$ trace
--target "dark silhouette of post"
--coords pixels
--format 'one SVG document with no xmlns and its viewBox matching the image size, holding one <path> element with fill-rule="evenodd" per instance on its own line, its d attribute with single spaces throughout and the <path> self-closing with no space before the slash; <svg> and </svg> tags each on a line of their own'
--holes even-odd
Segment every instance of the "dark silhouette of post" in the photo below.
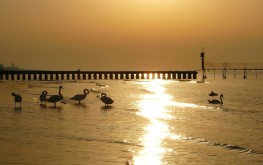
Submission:
<svg viewBox="0 0 263 165">
<path fill-rule="evenodd" d="M 243 79 L 246 79 L 247 77 L 247 64 L 245 62 L 244 67 L 244 72 Z"/>
<path fill-rule="evenodd" d="M 222 70 L 223 74 L 222 76 L 224 80 L 225 79 L 226 79 L 227 65 L 226 61 L 223 65 L 223 72 Z"/>
<path fill-rule="evenodd" d="M 203 48 L 200 56 L 201 58 L 202 74 L 202 78 L 205 79 L 206 79 L 205 67 L 204 58 L 205 57 L 204 48 Z"/>
</svg>

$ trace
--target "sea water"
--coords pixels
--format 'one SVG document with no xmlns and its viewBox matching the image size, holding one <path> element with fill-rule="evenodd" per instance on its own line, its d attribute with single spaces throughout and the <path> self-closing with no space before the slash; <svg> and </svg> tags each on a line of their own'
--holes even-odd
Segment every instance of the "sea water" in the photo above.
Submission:
<svg viewBox="0 0 263 165">
<path fill-rule="evenodd" d="M 163 165 L 188 164 L 192 165 L 207 164 L 263 164 L 263 90 L 262 86 L 263 80 L 259 78 L 237 79 L 228 79 L 224 80 L 220 78 L 206 80 L 204 84 L 195 81 L 151 80 L 97 80 L 75 81 L 0 81 L 0 164 L 7 165 L 11 164 L 26 165 L 89 165 L 94 164 L 103 165 L 107 164 L 118 165 Z M 51 102 L 41 106 L 39 96 L 43 90 L 48 91 L 48 96 L 58 94 L 58 88 L 61 84 L 63 86 L 62 93 L 64 97 L 64 103 L 57 103 L 56 109 Z M 70 99 L 76 94 L 81 94 L 85 88 L 91 90 L 86 99 L 79 103 Z M 105 107 L 99 97 L 101 92 L 105 93 L 115 101 L 111 106 Z M 212 97 L 208 95 L 212 91 L 224 96 L 222 105 L 209 104 L 207 100 L 219 99 L 219 95 Z M 13 92 L 20 94 L 23 98 L 21 108 L 15 108 L 14 99 L 11 94 Z"/>
</svg>

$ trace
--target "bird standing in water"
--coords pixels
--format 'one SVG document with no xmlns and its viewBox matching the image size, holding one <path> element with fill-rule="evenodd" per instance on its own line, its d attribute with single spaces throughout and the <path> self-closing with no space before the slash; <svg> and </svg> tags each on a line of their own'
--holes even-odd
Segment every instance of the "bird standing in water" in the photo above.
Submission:
<svg viewBox="0 0 263 165">
<path fill-rule="evenodd" d="M 42 105 L 43 101 L 45 105 L 46 104 L 47 98 L 47 96 L 48 92 L 46 91 L 42 91 L 42 93 L 39 98 L 39 99 Z"/>
<path fill-rule="evenodd" d="M 54 95 L 50 96 L 47 100 L 49 102 L 54 103 L 54 109 L 56 106 L 56 102 L 58 102 L 63 100 L 63 95 L 61 93 L 61 89 L 64 87 L 60 86 L 59 87 L 59 91 L 58 95 Z"/>
<path fill-rule="evenodd" d="M 79 101 L 79 105 L 80 103 L 80 101 L 85 99 L 88 94 L 89 94 L 89 90 L 87 89 L 85 89 L 83 90 L 84 94 L 78 94 L 71 98 L 70 99 L 72 100 Z"/>
<path fill-rule="evenodd" d="M 113 100 L 109 97 L 106 97 L 108 96 L 104 93 L 102 93 L 101 92 L 100 99 L 105 105 L 106 108 L 108 105 L 113 103 L 115 101 Z"/>
<path fill-rule="evenodd" d="M 18 94 L 12 93 L 13 98 L 14 96 L 15 105 L 15 109 L 18 108 L 22 109 L 21 108 L 22 97 Z M 16 107 L 16 103 L 20 103 L 20 107 Z"/>
</svg>

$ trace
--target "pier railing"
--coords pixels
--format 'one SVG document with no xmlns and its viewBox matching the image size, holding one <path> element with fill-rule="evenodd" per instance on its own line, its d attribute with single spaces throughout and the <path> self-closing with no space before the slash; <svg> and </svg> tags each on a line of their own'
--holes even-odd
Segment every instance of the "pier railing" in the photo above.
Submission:
<svg viewBox="0 0 263 165">
<path fill-rule="evenodd" d="M 52 80 L 107 80 L 107 79 L 111 80 L 132 79 L 130 80 L 143 79 L 159 79 L 182 80 L 197 79 L 197 71 L 78 71 L 80 70 L 74 71 L 50 71 L 28 70 L 1 70 L 0 73 L 0 80 L 47 80 L 45 81 Z"/>
<path fill-rule="evenodd" d="M 228 62 L 220 63 L 208 63 L 208 61 L 205 65 L 205 70 L 210 71 L 208 70 L 213 70 L 215 75 L 215 71 L 222 71 L 222 77 L 224 78 L 228 77 L 226 75 L 228 71 L 233 71 L 234 75 L 235 78 L 236 76 L 236 72 L 238 71 L 242 71 L 243 73 L 243 77 L 245 80 L 248 76 L 248 72 L 253 71 L 255 71 L 256 79 L 258 75 L 258 71 L 262 71 L 263 69 L 263 64 L 261 63 L 226 63 Z"/>
<path fill-rule="evenodd" d="M 202 77 L 203 79 L 207 78 L 206 73 L 206 71 L 213 70 L 214 72 L 214 79 L 215 77 L 215 71 L 222 71 L 222 76 L 225 80 L 227 71 L 234 71 L 234 76 L 236 79 L 236 72 L 239 71 L 243 71 L 243 78 L 246 79 L 249 71 L 255 71 L 256 79 L 258 76 L 258 71 L 262 71 L 263 69 L 263 63 L 226 63 L 228 62 L 220 63 L 216 63 L 205 60 L 205 55 L 204 48 L 200 54 L 201 60 L 202 73 Z"/>
</svg>

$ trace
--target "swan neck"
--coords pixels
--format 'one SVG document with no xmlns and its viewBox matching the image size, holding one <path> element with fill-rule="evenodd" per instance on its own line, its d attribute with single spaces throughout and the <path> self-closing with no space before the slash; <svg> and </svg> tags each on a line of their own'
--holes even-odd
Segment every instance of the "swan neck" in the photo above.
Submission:
<svg viewBox="0 0 263 165">
<path fill-rule="evenodd" d="M 61 86 L 59 89 L 59 95 L 62 96 L 61 91 Z"/>
</svg>

